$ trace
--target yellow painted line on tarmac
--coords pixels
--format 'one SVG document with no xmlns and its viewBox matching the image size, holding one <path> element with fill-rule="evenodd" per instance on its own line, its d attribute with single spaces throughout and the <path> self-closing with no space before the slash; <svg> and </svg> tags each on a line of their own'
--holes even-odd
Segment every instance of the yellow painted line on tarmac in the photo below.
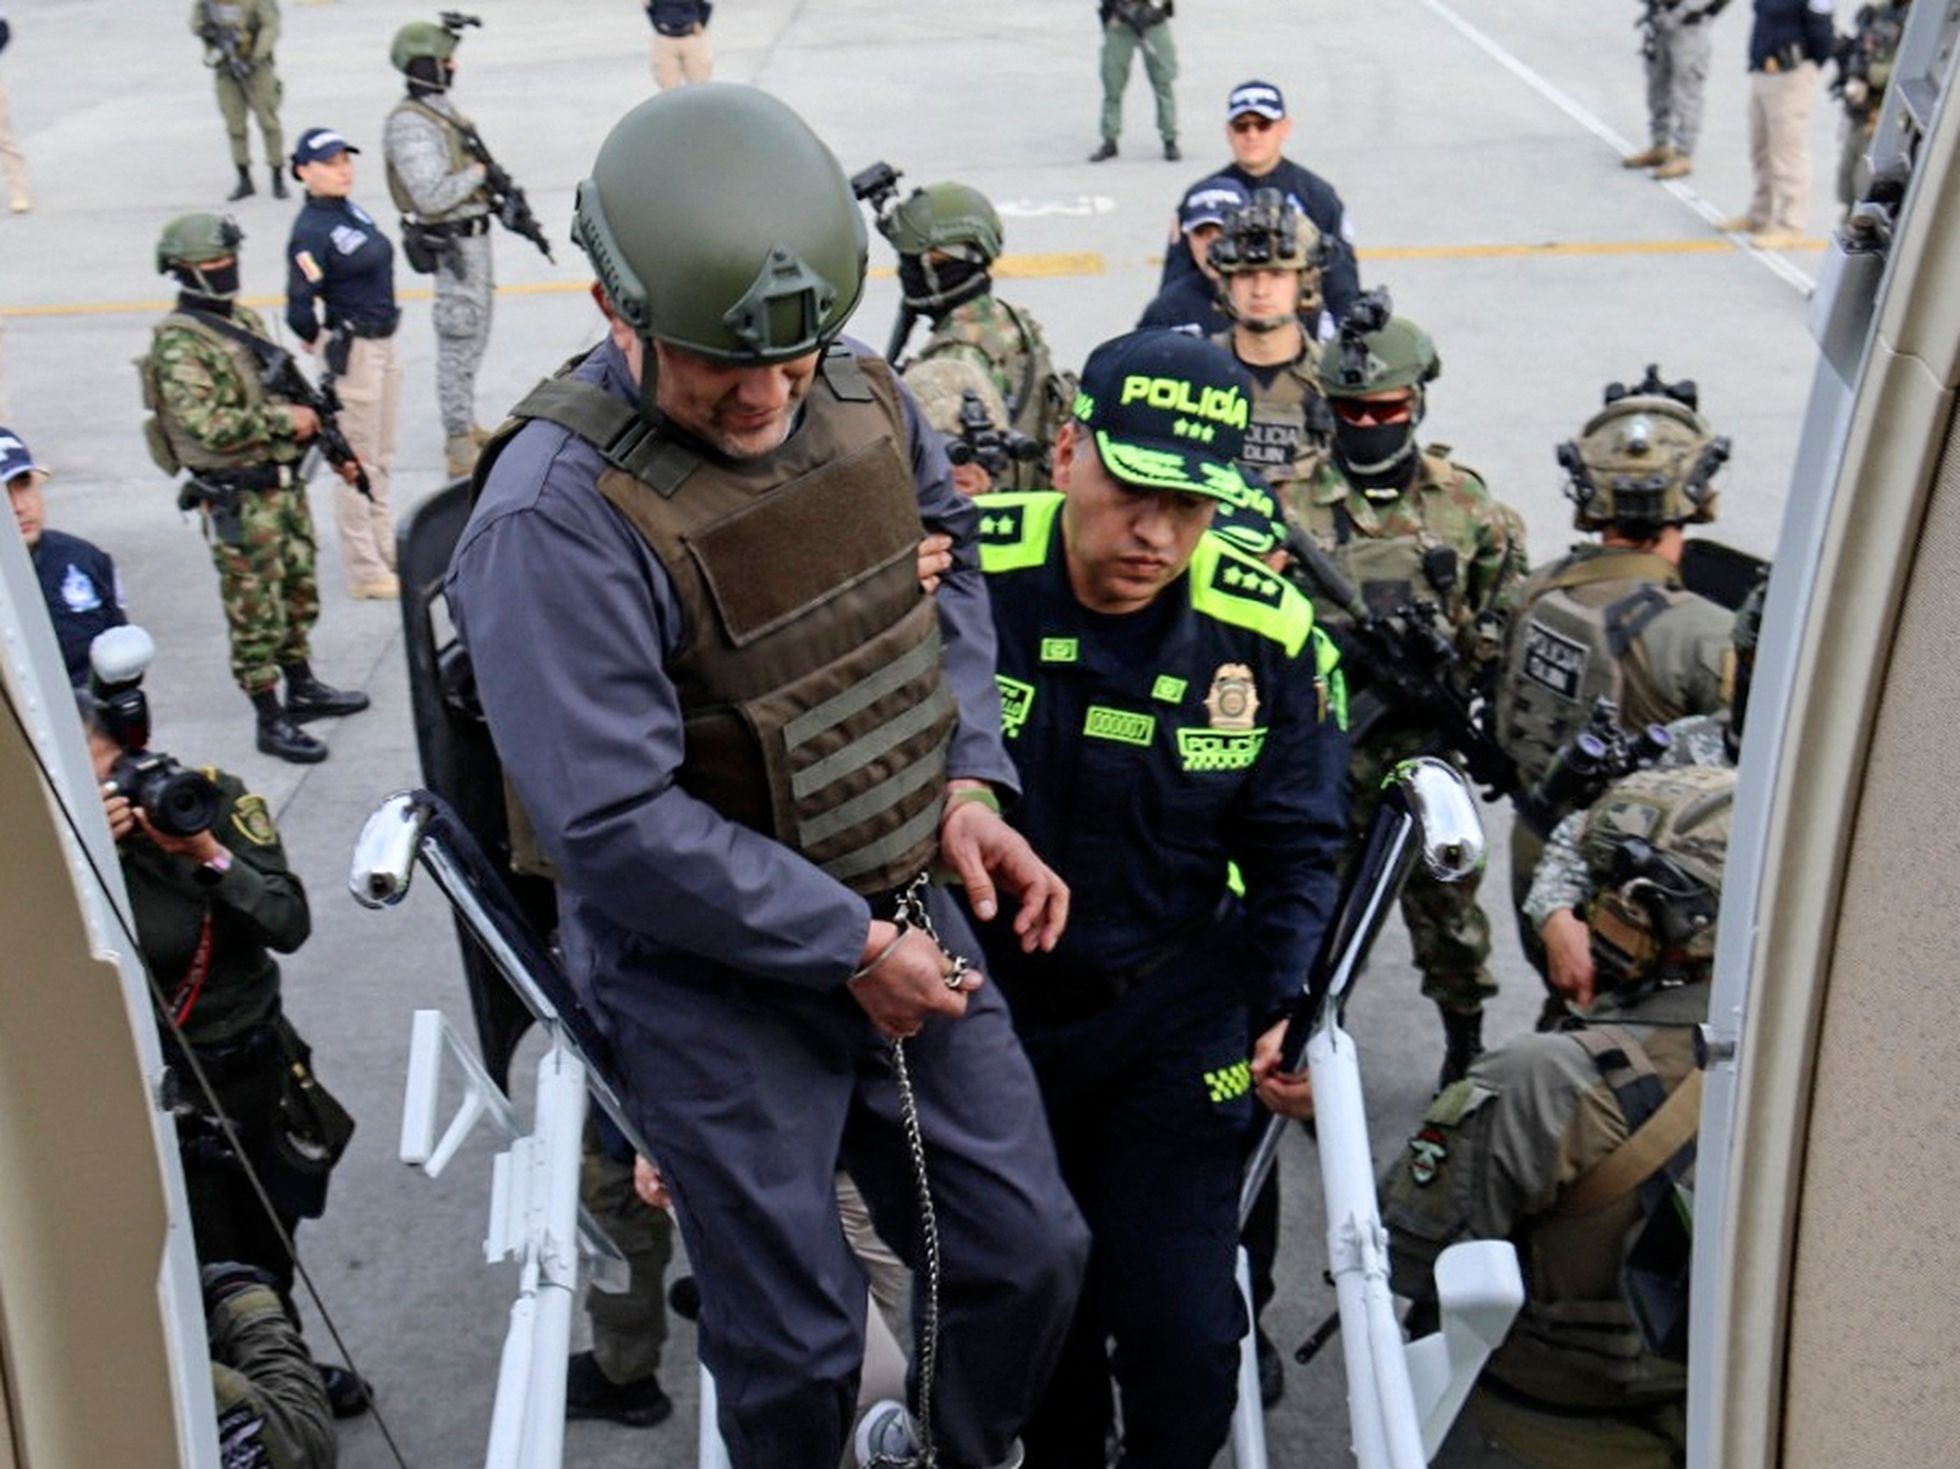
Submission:
<svg viewBox="0 0 1960 1469">
<path fill-rule="evenodd" d="M 1362 261 L 1426 261 L 1712 254 L 1739 251 L 1743 248 L 1727 236 L 1691 239 L 1589 242 L 1581 241 L 1506 244 L 1476 244 L 1365 248 L 1358 252 Z M 995 276 L 1012 279 L 1078 278 L 1108 274 L 1108 261 L 1099 251 L 1008 254 L 995 261 Z M 172 308 L 173 300 L 157 299 L 0 306 L 0 318 L 18 319 L 160 314 Z M 587 279 L 509 283 L 496 288 L 500 296 L 537 296 L 585 294 L 591 286 Z M 279 309 L 285 304 L 282 296 L 261 295 L 242 297 L 244 304 L 257 309 Z M 433 297 L 429 287 L 409 287 L 396 292 L 400 301 L 423 301 Z M 1791 249 L 1810 253 L 1824 250 L 1827 240 L 1809 237 Z M 896 272 L 889 266 L 877 266 L 868 273 L 875 279 L 891 279 Z M 1159 265 L 1162 257 L 1150 257 L 1140 264 Z"/>
</svg>

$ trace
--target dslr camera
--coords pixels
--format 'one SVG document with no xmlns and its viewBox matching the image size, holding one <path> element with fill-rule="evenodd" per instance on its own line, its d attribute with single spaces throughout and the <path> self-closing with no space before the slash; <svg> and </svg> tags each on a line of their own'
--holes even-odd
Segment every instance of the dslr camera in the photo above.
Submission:
<svg viewBox="0 0 1960 1469">
<path fill-rule="evenodd" d="M 90 646 L 91 688 L 105 730 L 121 751 L 107 777 L 112 791 L 143 811 L 157 831 L 176 837 L 190 837 L 210 829 L 216 822 L 223 801 L 215 784 L 199 772 L 188 770 L 170 755 L 149 750 L 150 713 L 141 682 L 154 655 L 154 642 L 142 628 L 127 625 L 98 634 Z"/>
</svg>

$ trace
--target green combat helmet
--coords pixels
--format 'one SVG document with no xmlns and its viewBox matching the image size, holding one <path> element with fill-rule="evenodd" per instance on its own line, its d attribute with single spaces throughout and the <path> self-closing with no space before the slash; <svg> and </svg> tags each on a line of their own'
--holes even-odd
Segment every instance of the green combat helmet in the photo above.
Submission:
<svg viewBox="0 0 1960 1469">
<path fill-rule="evenodd" d="M 610 306 L 647 347 L 642 375 L 642 413 L 654 420 L 654 341 L 728 364 L 765 366 L 819 352 L 837 337 L 862 297 L 867 255 L 866 229 L 844 173 L 830 150 L 789 106 L 759 89 L 730 83 L 705 83 L 663 92 L 633 108 L 609 133 L 576 196 L 573 238 L 588 254 Z"/>
<path fill-rule="evenodd" d="M 1730 766 L 1661 767 L 1636 773 L 1611 788 L 1586 818 L 1579 848 L 1598 887 L 1587 918 L 1602 988 L 1686 982 L 1707 978 L 1714 953 L 1724 865 L 1730 835 L 1736 771 Z"/>
<path fill-rule="evenodd" d="M 1249 204 L 1227 214 L 1220 234 L 1209 247 L 1207 261 L 1222 277 L 1259 270 L 1294 270 L 1302 276 L 1298 316 L 1317 316 L 1322 306 L 1321 280 L 1327 250 L 1320 230 L 1274 188 L 1255 191 Z M 1245 318 L 1233 307 L 1228 290 L 1224 298 L 1227 311 L 1254 331 L 1271 331 L 1285 324 L 1286 318 Z"/>
<path fill-rule="evenodd" d="M 232 217 L 206 213 L 195 213 L 177 217 L 166 224 L 157 243 L 155 257 L 158 274 L 174 274 L 204 295 L 231 294 L 213 290 L 200 266 L 236 254 L 245 234 Z"/>
<path fill-rule="evenodd" d="M 1604 407 L 1589 420 L 1578 439 L 1560 444 L 1556 457 L 1568 475 L 1567 496 L 1574 504 L 1574 526 L 1594 532 L 1611 527 L 1636 540 L 1649 540 L 1666 525 L 1707 523 L 1715 520 L 1717 494 L 1711 480 L 1731 455 L 1730 439 L 1714 435 L 1698 409 L 1698 393 L 1694 382 L 1665 383 L 1655 365 L 1649 365 L 1645 378 L 1631 389 L 1617 382 L 1604 389 Z"/>
<path fill-rule="evenodd" d="M 898 252 L 901 293 L 906 305 L 933 318 L 992 289 L 988 269 L 1001 252 L 1005 235 L 999 215 L 989 199 L 976 188 L 947 180 L 915 190 L 905 201 L 879 216 L 879 228 Z"/>
<path fill-rule="evenodd" d="M 1441 359 L 1428 332 L 1407 318 L 1394 315 L 1391 296 L 1383 287 L 1358 296 L 1341 319 L 1338 341 L 1322 356 L 1319 374 L 1322 392 L 1335 412 L 1332 454 L 1343 475 L 1371 497 L 1384 498 L 1398 493 L 1413 480 L 1417 451 L 1416 431 L 1426 412 L 1426 386 L 1441 375 Z M 1408 420 L 1391 423 L 1348 422 L 1342 402 L 1400 390 L 1409 390 L 1414 396 Z"/>
<path fill-rule="evenodd" d="M 390 47 L 390 63 L 397 70 L 408 75 L 412 63 L 419 59 L 433 62 L 437 71 L 453 56 L 460 38 L 458 32 L 432 21 L 413 21 L 404 25 L 396 32 Z"/>
</svg>

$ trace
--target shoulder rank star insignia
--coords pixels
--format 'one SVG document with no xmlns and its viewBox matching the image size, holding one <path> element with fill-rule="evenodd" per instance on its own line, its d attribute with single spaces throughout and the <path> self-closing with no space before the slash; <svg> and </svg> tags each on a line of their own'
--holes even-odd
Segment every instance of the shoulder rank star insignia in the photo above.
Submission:
<svg viewBox="0 0 1960 1469">
<path fill-rule="evenodd" d="M 1425 1186 L 1433 1182 L 1447 1158 L 1447 1145 L 1441 1130 L 1427 1126 L 1411 1140 L 1409 1147 L 1409 1170 L 1412 1181 L 1419 1186 Z"/>
<path fill-rule="evenodd" d="M 1251 670 L 1246 664 L 1222 664 L 1216 671 L 1205 699 L 1209 726 L 1215 730 L 1243 731 L 1252 729 L 1260 702 Z"/>
</svg>

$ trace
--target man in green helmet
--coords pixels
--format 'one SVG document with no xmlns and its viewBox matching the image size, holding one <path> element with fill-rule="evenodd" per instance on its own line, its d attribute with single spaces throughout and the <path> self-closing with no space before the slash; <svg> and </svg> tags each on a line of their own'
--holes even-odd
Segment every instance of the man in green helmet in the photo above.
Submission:
<svg viewBox="0 0 1960 1469">
<path fill-rule="evenodd" d="M 404 256 L 415 271 L 434 276 L 433 318 L 437 337 L 436 382 L 449 474 L 467 475 L 487 434 L 475 422 L 475 380 L 487 348 L 495 293 L 488 166 L 468 146 L 475 127 L 449 97 L 456 73 L 457 32 L 437 23 L 417 21 L 400 27 L 391 45 L 390 63 L 406 77 L 406 93 L 389 114 L 382 133 L 387 179 L 393 201 L 402 214 Z"/>
<path fill-rule="evenodd" d="M 1587 724 L 1596 699 L 1612 698 L 1629 733 L 1689 715 L 1713 713 L 1728 704 L 1732 679 L 1731 613 L 1683 586 L 1680 571 L 1686 526 L 1714 521 L 1718 494 L 1713 478 L 1729 456 L 1729 440 L 1715 435 L 1700 411 L 1694 382 L 1666 382 L 1652 365 L 1641 383 L 1607 385 L 1602 406 L 1577 437 L 1557 449 L 1577 529 L 1599 535 L 1598 543 L 1578 545 L 1516 587 L 1508 618 L 1503 670 L 1494 691 L 1492 733 L 1517 764 L 1522 790 L 1542 780 L 1561 750 Z M 1512 895 L 1521 915 L 1545 835 L 1522 816 L 1511 829 Z M 1543 955 L 1534 926 L 1520 922 L 1526 955 L 1543 971 Z M 1531 819 L 1548 826 L 1564 812 L 1531 810 Z"/>
<path fill-rule="evenodd" d="M 231 672 L 257 711 L 257 746 L 261 751 L 298 764 L 325 760 L 328 747 L 298 726 L 309 720 L 358 712 L 370 703 L 366 694 L 330 688 L 310 668 L 310 632 L 319 614 L 315 533 L 299 464 L 321 424 L 312 408 L 286 401 L 263 386 L 262 373 L 270 336 L 256 313 L 238 302 L 241 231 L 231 219 L 201 212 L 170 221 L 155 251 L 158 271 L 176 277 L 181 290 L 172 310 L 155 326 L 150 352 L 137 362 L 146 405 L 154 414 L 144 427 L 153 459 L 164 472 L 190 474 L 180 505 L 197 505 L 218 574 L 230 637 Z M 361 467 L 352 462 L 338 471 L 351 482 Z"/>
<path fill-rule="evenodd" d="M 216 98 L 225 124 L 238 180 L 227 201 L 242 200 L 256 193 L 251 177 L 247 117 L 255 118 L 261 131 L 273 197 L 283 199 L 289 195 L 284 178 L 285 156 L 279 110 L 284 91 L 272 55 L 281 30 L 277 0 L 193 0 L 190 10 L 190 29 L 204 45 L 204 62 L 212 71 Z"/>
<path fill-rule="evenodd" d="M 879 227 L 899 254 L 898 272 L 904 306 L 930 320 L 933 329 L 914 361 L 953 357 L 970 361 L 988 374 L 1009 408 L 1008 427 L 1050 449 L 1073 401 L 1073 383 L 1055 370 L 1043 332 L 1031 315 L 995 296 L 990 268 L 1001 252 L 1005 234 L 998 213 L 982 192 L 958 182 L 939 182 L 914 191 L 912 195 L 880 217 Z M 1043 466 L 1032 462 L 1016 466 L 995 488 L 1031 488 L 1046 482 Z"/>
<path fill-rule="evenodd" d="M 1320 381 L 1333 415 L 1331 455 L 1312 475 L 1290 485 L 1285 497 L 1291 515 L 1337 565 L 1373 615 L 1391 615 L 1406 607 L 1432 622 L 1462 660 L 1450 676 L 1463 679 L 1495 658 L 1497 617 L 1526 561 L 1521 520 L 1492 496 L 1476 472 L 1450 459 L 1448 445 L 1419 446 L 1415 433 L 1426 408 L 1426 386 L 1440 374 L 1440 359 L 1429 335 L 1413 321 L 1395 315 L 1385 292 L 1370 292 L 1355 302 L 1320 363 Z M 1419 873 L 1411 877 L 1400 899 L 1427 997 L 1440 1007 L 1445 1035 L 1444 1085 L 1456 1079 L 1481 1047 L 1482 1003 L 1496 988 L 1488 970 L 1489 923 L 1476 898 L 1477 877 L 1446 885 Z M 1356 834 L 1366 830 L 1384 774 L 1403 758 L 1443 748 L 1439 730 L 1370 693 L 1367 667 L 1348 659 L 1353 757 L 1350 770 L 1351 814 Z M 1353 614 L 1323 587 L 1313 585 L 1317 614 L 1337 639 Z"/>
<path fill-rule="evenodd" d="M 720 1430 L 738 1469 L 833 1469 L 851 1432 L 867 1292 L 839 1225 L 833 1173 L 840 1160 L 862 1189 L 878 1230 L 918 1272 L 924 1263 L 896 1064 L 902 1056 L 926 1147 L 937 1222 L 940 1332 L 930 1418 L 943 1465 L 1006 1465 L 1059 1349 L 1079 1287 L 1087 1234 L 1060 1178 L 1032 1076 L 998 992 L 969 965 L 978 943 L 948 896 L 921 879 L 940 865 L 959 875 L 976 913 L 1030 948 L 1053 948 L 1066 918 L 1066 890 L 996 810 L 1018 787 L 1002 742 L 991 623 L 975 545 L 978 511 L 950 485 L 942 449 L 888 366 L 839 336 L 863 289 L 866 231 L 841 167 L 800 117 L 759 89 L 711 82 L 658 94 L 616 124 L 579 192 L 573 234 L 592 262 L 608 338 L 521 402 L 478 463 L 479 498 L 445 585 L 512 791 L 558 879 L 561 933 L 572 978 L 609 1031 L 619 1081 L 672 1195 L 703 1300 L 699 1350 L 720 1391 Z M 932 596 L 919 585 L 918 544 L 928 528 L 953 537 L 955 561 Z"/>
</svg>

